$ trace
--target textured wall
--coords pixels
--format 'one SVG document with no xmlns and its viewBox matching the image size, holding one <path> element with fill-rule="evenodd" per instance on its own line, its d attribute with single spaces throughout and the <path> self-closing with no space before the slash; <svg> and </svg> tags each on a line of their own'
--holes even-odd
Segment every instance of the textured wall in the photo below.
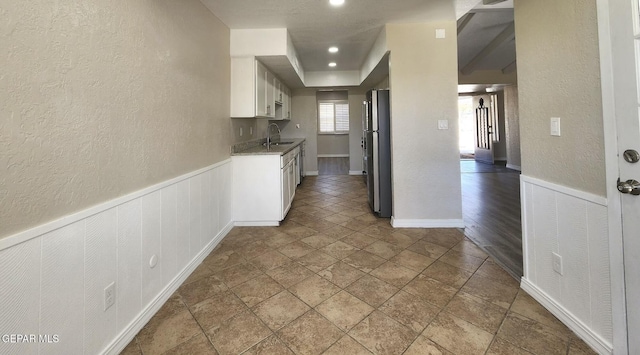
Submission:
<svg viewBox="0 0 640 355">
<path fill-rule="evenodd" d="M 446 22 L 415 24 L 387 24 L 387 45 L 391 52 L 390 67 L 393 190 L 393 214 L 395 219 L 416 220 L 461 220 L 462 216 L 458 138 L 457 63 L 456 22 Z M 437 120 L 449 119 L 449 130 L 438 130 Z M 447 39 L 435 39 L 435 30 L 439 28 L 446 29 Z"/>
<path fill-rule="evenodd" d="M 126 2 L 25 0 L 19 1 L 0 0 L 0 47 L 2 51 L 0 58 L 0 170 L 0 238 L 87 207 L 226 159 L 229 154 L 230 137 L 229 108 L 229 30 L 198 1 L 143 0 Z"/>
<path fill-rule="evenodd" d="M 304 89 L 293 92 L 292 101 L 292 110 L 293 116 L 290 121 L 281 125 L 282 129 L 282 137 L 293 138 L 306 138 L 305 147 L 304 168 L 305 172 L 313 172 L 317 173 L 318 169 L 317 160 L 317 115 L 316 94 L 314 90 L 308 90 Z M 300 124 L 300 129 L 295 128 L 296 124 Z"/>
<path fill-rule="evenodd" d="M 515 0 L 515 16 L 518 64 L 518 81 L 523 174 L 602 196 L 606 195 L 601 92 L 597 25 L 595 0 Z M 562 137 L 550 137 L 550 117 L 562 117 Z"/>
<path fill-rule="evenodd" d="M 337 135 L 333 135 L 319 134 L 317 139 L 318 149 L 318 155 L 349 155 L 349 134 Z"/>
<path fill-rule="evenodd" d="M 506 135 L 507 151 L 507 164 L 517 167 L 521 167 L 520 136 L 519 109 L 518 104 L 518 86 L 510 86 L 504 88 L 505 106 Z"/>
<path fill-rule="evenodd" d="M 363 106 L 363 102 L 366 98 L 365 94 L 358 90 L 351 90 L 349 94 L 350 124 L 349 143 L 350 166 L 349 171 L 355 173 L 363 172 L 363 160 L 362 143 L 363 129 L 362 124 Z"/>
</svg>

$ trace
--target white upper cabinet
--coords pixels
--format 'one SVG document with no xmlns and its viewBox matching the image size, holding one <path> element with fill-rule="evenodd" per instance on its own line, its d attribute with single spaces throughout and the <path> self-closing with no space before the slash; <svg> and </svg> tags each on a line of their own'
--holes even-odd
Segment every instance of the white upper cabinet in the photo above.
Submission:
<svg viewBox="0 0 640 355">
<path fill-rule="evenodd" d="M 231 57 L 231 117 L 241 118 L 246 117 L 250 117 L 274 119 L 280 120 L 285 119 L 290 119 L 290 90 L 271 72 L 261 63 L 253 57 Z M 285 106 L 284 100 L 288 101 Z"/>
</svg>

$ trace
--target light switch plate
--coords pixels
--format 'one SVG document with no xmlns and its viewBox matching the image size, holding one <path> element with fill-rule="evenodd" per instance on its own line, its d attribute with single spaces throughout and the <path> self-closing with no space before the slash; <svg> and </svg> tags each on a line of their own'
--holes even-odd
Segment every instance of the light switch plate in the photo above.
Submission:
<svg viewBox="0 0 640 355">
<path fill-rule="evenodd" d="M 445 29 L 436 29 L 435 31 L 435 35 L 436 39 L 444 39 L 446 37 L 446 33 Z"/>
<path fill-rule="evenodd" d="M 449 129 L 448 124 L 448 120 L 438 120 L 438 129 L 441 130 L 447 130 Z"/>
<path fill-rule="evenodd" d="M 561 118 L 559 117 L 551 117 L 550 122 L 550 132 L 551 136 L 561 136 Z"/>
</svg>

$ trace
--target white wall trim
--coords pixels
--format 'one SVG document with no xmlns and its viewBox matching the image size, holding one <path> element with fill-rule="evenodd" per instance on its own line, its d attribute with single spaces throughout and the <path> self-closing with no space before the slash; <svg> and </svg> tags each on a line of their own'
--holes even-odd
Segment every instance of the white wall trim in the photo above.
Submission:
<svg viewBox="0 0 640 355">
<path fill-rule="evenodd" d="M 348 154 L 318 154 L 317 157 L 320 158 L 347 158 L 351 156 Z"/>
<path fill-rule="evenodd" d="M 166 187 L 191 178 L 226 164 L 232 163 L 230 158 L 212 165 L 162 182 L 131 193 L 88 208 L 52 221 L 1 239 L 0 240 L 0 251 L 4 250 L 42 235 L 89 217 L 105 211 L 141 197 L 160 190 Z"/>
<path fill-rule="evenodd" d="M 613 348 L 611 344 L 594 333 L 589 328 L 570 312 L 556 302 L 548 295 L 524 277 L 521 280 L 521 288 L 548 310 L 573 331 L 590 346 L 600 354 L 613 354 Z"/>
<path fill-rule="evenodd" d="M 102 354 L 119 354 L 131 341 L 135 336 L 149 321 L 158 311 L 163 305 L 190 275 L 233 228 L 234 223 L 230 221 L 205 248 L 201 250 L 195 258 L 184 268 L 138 315 L 107 347 Z"/>
<path fill-rule="evenodd" d="M 259 226 L 279 226 L 281 222 L 277 221 L 237 221 L 235 223 L 234 221 L 234 226 L 258 227 Z"/>
<path fill-rule="evenodd" d="M 584 200 L 585 201 L 597 204 L 603 206 L 607 206 L 608 204 L 607 198 L 602 196 L 597 195 L 560 185 L 554 183 L 539 179 L 524 175 L 520 175 L 521 182 L 522 182 L 531 184 L 546 188 L 560 193 Z"/>
<path fill-rule="evenodd" d="M 364 176 L 363 171 L 359 170 L 350 170 L 349 173 L 349 175 L 354 176 Z"/>
<path fill-rule="evenodd" d="M 509 164 L 508 164 L 505 166 L 509 169 L 520 171 L 522 170 L 521 167 L 521 166 Z"/>
<path fill-rule="evenodd" d="M 319 171 L 306 171 L 304 174 L 304 176 L 317 176 L 319 175 Z"/>
<path fill-rule="evenodd" d="M 465 227 L 463 219 L 396 219 L 395 217 L 391 217 L 391 225 L 395 228 L 463 228 Z"/>
</svg>

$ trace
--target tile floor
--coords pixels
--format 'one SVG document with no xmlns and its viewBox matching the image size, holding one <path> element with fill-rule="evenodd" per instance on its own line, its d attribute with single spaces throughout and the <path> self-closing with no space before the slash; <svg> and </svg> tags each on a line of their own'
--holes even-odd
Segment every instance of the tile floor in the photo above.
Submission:
<svg viewBox="0 0 640 355">
<path fill-rule="evenodd" d="M 583 355 L 595 353 L 519 287 L 518 283 L 456 229 L 391 229 L 388 219 L 377 219 L 367 207 L 365 186 L 362 177 L 336 176 L 306 177 L 297 191 L 293 207 L 281 227 L 235 227 L 139 333 L 121 354 L 268 354 L 281 355 L 302 354 L 347 355 L 370 354 L 410 355 L 421 354 L 553 355 L 558 354 Z"/>
</svg>

